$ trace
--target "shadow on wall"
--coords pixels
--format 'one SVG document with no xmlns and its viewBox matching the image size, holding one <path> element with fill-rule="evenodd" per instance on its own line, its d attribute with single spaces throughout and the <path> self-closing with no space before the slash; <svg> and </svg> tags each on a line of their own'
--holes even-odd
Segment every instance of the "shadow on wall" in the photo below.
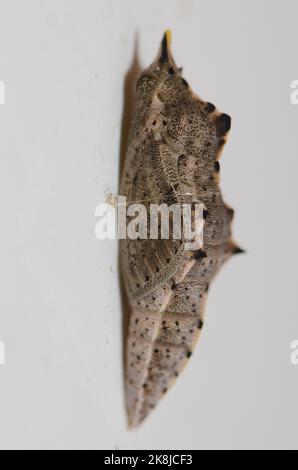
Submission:
<svg viewBox="0 0 298 470">
<path fill-rule="evenodd" d="M 122 117 L 122 125 L 121 136 L 120 151 L 119 174 L 119 187 L 128 145 L 129 134 L 135 103 L 135 91 L 136 83 L 140 75 L 141 71 L 138 54 L 138 35 L 136 35 L 135 42 L 135 48 L 132 63 L 125 77 L 124 86 L 124 97 Z M 125 374 L 126 352 L 126 340 L 128 332 L 130 312 L 130 308 L 124 287 L 124 282 L 121 271 L 120 257 L 119 255 L 118 264 L 119 280 L 121 297 L 122 311 L 122 334 L 123 366 L 124 388 L 125 386 Z"/>
</svg>

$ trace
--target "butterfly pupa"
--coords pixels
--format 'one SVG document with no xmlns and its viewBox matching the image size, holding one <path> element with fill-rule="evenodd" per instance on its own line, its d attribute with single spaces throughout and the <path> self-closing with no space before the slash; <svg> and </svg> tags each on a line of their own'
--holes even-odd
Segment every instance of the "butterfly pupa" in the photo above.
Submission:
<svg viewBox="0 0 298 470">
<path fill-rule="evenodd" d="M 121 268 L 131 312 L 126 352 L 126 400 L 129 424 L 133 428 L 142 422 L 165 394 L 179 375 L 190 357 L 203 327 L 206 298 L 211 281 L 225 261 L 233 255 L 242 251 L 232 240 L 231 229 L 234 211 L 223 202 L 219 185 L 220 169 L 219 159 L 231 128 L 231 119 L 227 114 L 221 113 L 210 102 L 205 102 L 195 95 L 174 61 L 170 46 L 170 35 L 167 31 L 163 38 L 158 56 L 151 66 L 142 73 L 137 83 L 135 107 L 129 137 L 120 190 L 130 204 L 141 201 L 148 206 L 152 201 L 156 204 L 182 204 L 186 196 L 201 201 L 205 208 L 204 243 L 202 249 L 195 252 L 186 250 L 181 240 L 170 239 L 122 240 L 120 246 Z"/>
</svg>

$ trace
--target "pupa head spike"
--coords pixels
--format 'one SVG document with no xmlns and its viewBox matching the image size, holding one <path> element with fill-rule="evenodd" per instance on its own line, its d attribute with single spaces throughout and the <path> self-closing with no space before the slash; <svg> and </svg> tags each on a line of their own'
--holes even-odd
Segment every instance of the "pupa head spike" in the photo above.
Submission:
<svg viewBox="0 0 298 470">
<path fill-rule="evenodd" d="M 172 34 L 170 30 L 167 30 L 164 35 L 162 41 L 161 46 L 161 50 L 160 59 L 163 64 L 169 62 L 169 60 L 171 53 L 170 49 L 172 40 Z"/>
<path fill-rule="evenodd" d="M 161 43 L 159 51 L 157 57 L 151 67 L 150 66 L 151 71 L 159 70 L 160 72 L 165 71 L 175 76 L 176 72 L 180 74 L 180 69 L 176 65 L 173 56 L 171 48 L 172 40 L 172 34 L 170 30 L 167 30 L 164 34 Z"/>
</svg>

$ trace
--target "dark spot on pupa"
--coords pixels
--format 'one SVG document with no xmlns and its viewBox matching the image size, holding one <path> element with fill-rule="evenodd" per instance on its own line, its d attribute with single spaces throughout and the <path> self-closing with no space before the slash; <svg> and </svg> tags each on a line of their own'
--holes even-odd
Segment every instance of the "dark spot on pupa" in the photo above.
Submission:
<svg viewBox="0 0 298 470">
<path fill-rule="evenodd" d="M 139 321 L 138 317 L 135 321 L 135 324 L 138 325 Z"/>
<path fill-rule="evenodd" d="M 234 217 L 235 212 L 234 209 L 227 207 L 226 210 L 227 208 L 227 212 L 230 218 L 233 219 Z"/>
<path fill-rule="evenodd" d="M 203 251 L 203 250 L 199 250 L 194 254 L 194 258 L 197 260 L 203 259 L 208 257 L 207 256 L 206 252 Z"/>
<path fill-rule="evenodd" d="M 200 319 L 198 322 L 197 327 L 200 331 L 203 327 L 204 325 L 204 324 L 202 320 Z"/>
<path fill-rule="evenodd" d="M 154 352 L 156 354 L 160 353 L 159 352 L 159 349 L 155 349 Z"/>
<path fill-rule="evenodd" d="M 204 220 L 206 220 L 209 214 L 209 211 L 204 209 L 203 212 L 203 216 Z"/>
<path fill-rule="evenodd" d="M 217 173 L 221 172 L 220 171 L 220 164 L 217 160 L 214 165 L 215 171 Z"/>
<path fill-rule="evenodd" d="M 171 286 L 171 289 L 174 291 L 178 286 L 174 281 Z"/>
<path fill-rule="evenodd" d="M 168 389 L 166 388 L 163 389 L 163 394 L 167 393 Z"/>
<path fill-rule="evenodd" d="M 235 247 L 233 250 L 233 255 L 244 254 L 246 253 L 244 249 L 243 251 L 243 249 L 239 247 Z"/>
<path fill-rule="evenodd" d="M 174 75 L 175 73 L 175 71 L 173 67 L 171 66 L 168 71 L 168 72 L 170 75 Z"/>
<path fill-rule="evenodd" d="M 206 102 L 206 108 L 205 108 L 207 113 L 213 113 L 215 110 L 216 109 L 214 105 L 213 104 L 208 102 L 207 104 Z"/>
<path fill-rule="evenodd" d="M 217 119 L 216 122 L 217 134 L 219 138 L 222 138 L 223 137 L 230 131 L 231 127 L 231 118 L 229 115 L 225 114 L 221 114 Z"/>
<path fill-rule="evenodd" d="M 208 283 L 205 290 L 206 294 L 209 290 L 210 286 Z"/>
<path fill-rule="evenodd" d="M 143 386 L 144 389 L 148 387 L 148 384 L 146 383 L 144 383 Z"/>
<path fill-rule="evenodd" d="M 184 86 L 188 88 L 189 86 L 188 82 L 183 78 L 182 77 L 182 82 Z"/>
<path fill-rule="evenodd" d="M 192 352 L 190 351 L 189 350 L 186 354 L 186 357 L 189 358 L 192 356 Z"/>
<path fill-rule="evenodd" d="M 226 142 L 226 140 L 227 139 L 224 138 L 220 139 L 217 145 L 217 150 L 219 153 L 225 144 Z"/>
</svg>

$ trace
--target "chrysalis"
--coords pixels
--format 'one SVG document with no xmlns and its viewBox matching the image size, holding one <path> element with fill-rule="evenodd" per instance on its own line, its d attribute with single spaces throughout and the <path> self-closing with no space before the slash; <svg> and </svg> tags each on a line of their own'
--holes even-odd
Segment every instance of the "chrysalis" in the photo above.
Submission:
<svg viewBox="0 0 298 470">
<path fill-rule="evenodd" d="M 127 342 L 126 367 L 126 398 L 129 423 L 133 428 L 143 421 L 179 375 L 191 355 L 203 326 L 206 297 L 210 283 L 224 262 L 234 254 L 243 252 L 231 239 L 231 225 L 234 211 L 223 202 L 219 184 L 220 163 L 219 159 L 231 126 L 231 117 L 218 111 L 213 104 L 203 101 L 193 93 L 173 59 L 170 48 L 170 32 L 164 35 L 158 56 L 151 66 L 141 74 L 137 84 L 136 104 L 131 127 L 126 158 L 121 183 L 121 194 L 132 204 L 142 201 L 149 209 L 150 203 L 182 204 L 190 198 L 204 204 L 204 227 L 203 248 L 197 251 L 187 251 L 182 240 L 177 240 L 170 236 L 168 240 L 157 239 L 137 240 L 126 239 L 121 241 L 121 267 L 131 311 L 130 324 Z"/>
</svg>

